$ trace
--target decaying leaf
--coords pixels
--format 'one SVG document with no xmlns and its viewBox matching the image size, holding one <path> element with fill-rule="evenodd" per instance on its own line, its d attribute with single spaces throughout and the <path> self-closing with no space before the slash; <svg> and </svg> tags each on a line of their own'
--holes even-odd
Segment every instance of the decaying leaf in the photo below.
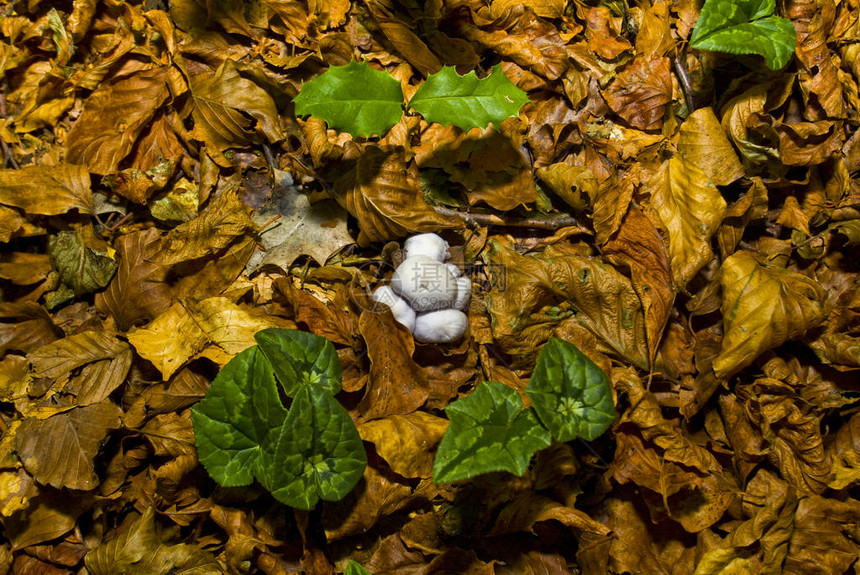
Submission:
<svg viewBox="0 0 860 575">
<path fill-rule="evenodd" d="M 720 352 L 713 364 L 715 373 L 721 378 L 726 378 L 752 362 L 763 352 L 800 335 L 823 319 L 824 305 L 827 295 L 817 282 L 803 275 L 776 267 L 761 265 L 750 252 L 740 250 L 723 262 L 721 273 L 721 282 L 724 292 L 722 309 L 725 333 Z"/>
<path fill-rule="evenodd" d="M 39 483 L 60 488 L 64 487 L 82 490 L 92 490 L 98 485 L 99 479 L 94 472 L 94 460 L 99 447 L 109 430 L 119 428 L 121 411 L 118 406 L 107 400 L 100 403 L 74 409 L 43 419 L 26 417 L 16 435 L 16 449 L 25 467 Z"/>
</svg>

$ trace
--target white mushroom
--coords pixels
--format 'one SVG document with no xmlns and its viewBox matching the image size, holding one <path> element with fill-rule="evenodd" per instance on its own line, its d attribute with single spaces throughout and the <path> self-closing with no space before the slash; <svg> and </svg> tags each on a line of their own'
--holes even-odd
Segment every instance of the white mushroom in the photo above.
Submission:
<svg viewBox="0 0 860 575">
<path fill-rule="evenodd" d="M 467 309 L 470 300 L 471 294 L 472 283 L 468 277 L 459 277 L 457 280 L 457 294 L 453 305 L 454 309 L 464 311 Z"/>
<path fill-rule="evenodd" d="M 396 293 L 409 302 L 414 310 L 418 312 L 451 308 L 457 295 L 457 281 L 452 275 L 445 264 L 425 256 L 415 256 L 404 260 L 394 273 L 391 280 L 391 287 Z"/>
<path fill-rule="evenodd" d="M 397 295 L 389 286 L 381 286 L 374 291 L 371 297 L 374 301 L 384 304 L 390 308 L 395 319 L 411 331 L 415 329 L 416 313 L 408 303 Z"/>
<path fill-rule="evenodd" d="M 452 309 L 445 309 L 417 314 L 413 335 L 416 340 L 427 343 L 446 343 L 454 341 L 462 337 L 468 326 L 468 318 L 463 312 Z"/>
<path fill-rule="evenodd" d="M 450 263 L 445 263 L 446 266 L 454 278 L 460 278 L 462 274 L 461 270 L 460 269 L 456 264 Z"/>
<path fill-rule="evenodd" d="M 431 258 L 438 262 L 443 262 L 447 260 L 449 256 L 447 252 L 449 245 L 446 241 L 436 234 L 430 233 L 425 233 L 413 236 L 407 239 L 404 244 L 404 259 L 420 256 Z"/>
</svg>

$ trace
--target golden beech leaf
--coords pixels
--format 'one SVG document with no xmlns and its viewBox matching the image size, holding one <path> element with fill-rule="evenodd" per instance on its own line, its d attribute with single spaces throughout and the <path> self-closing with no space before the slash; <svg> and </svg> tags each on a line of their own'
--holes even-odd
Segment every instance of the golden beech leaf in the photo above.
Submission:
<svg viewBox="0 0 860 575">
<path fill-rule="evenodd" d="M 162 266 L 175 264 L 211 255 L 228 246 L 242 235 L 257 231 L 257 226 L 249 216 L 249 208 L 242 203 L 236 189 L 228 189 L 216 198 L 195 218 L 178 226 L 169 232 L 162 242 L 161 249 L 152 254 L 151 261 Z"/>
<path fill-rule="evenodd" d="M 680 128 L 680 135 L 677 147 L 678 154 L 689 162 L 698 166 L 708 177 L 713 184 L 722 186 L 730 184 L 744 175 L 744 169 L 724 130 L 711 107 L 698 109 L 686 119 Z"/>
<path fill-rule="evenodd" d="M 42 419 L 31 417 L 24 419 L 16 435 L 16 449 L 25 467 L 38 482 L 60 488 L 87 490 L 93 489 L 100 483 L 95 471 L 95 458 L 101 444 L 110 430 L 120 427 L 121 409 L 109 400 L 84 407 L 80 407 Z"/>
<path fill-rule="evenodd" d="M 113 359 L 122 355 L 129 349 L 127 344 L 108 332 L 86 331 L 56 341 L 43 346 L 27 355 L 34 368 L 34 377 L 41 377 L 56 378 L 86 364 L 107 359 Z"/>
<path fill-rule="evenodd" d="M 167 280 L 170 267 L 153 262 L 154 256 L 160 246 L 160 234 L 156 228 L 150 228 L 122 236 L 116 242 L 118 269 L 107 289 L 95 295 L 96 308 L 103 313 L 112 315 L 119 330 L 126 330 L 140 320 L 150 320 L 166 310 L 170 304 L 173 291 Z"/>
<path fill-rule="evenodd" d="M 206 143 L 207 148 L 218 154 L 216 161 L 223 158 L 220 153 L 231 147 L 243 146 L 256 140 L 258 132 L 272 143 L 284 138 L 279 126 L 279 115 L 273 99 L 266 91 L 252 81 L 241 76 L 235 62 L 226 58 L 215 74 L 200 74 L 191 78 L 191 88 L 194 104 L 192 113 L 195 123 L 193 136 Z"/>
<path fill-rule="evenodd" d="M 168 380 L 176 371 L 211 343 L 216 344 L 223 352 L 218 357 L 234 355 L 255 344 L 253 337 L 257 331 L 274 326 L 270 323 L 252 315 L 223 297 L 213 297 L 199 302 L 176 303 L 143 328 L 133 329 L 126 336 L 139 355 L 152 363 L 162 374 L 164 382 Z"/>
<path fill-rule="evenodd" d="M 68 164 L 62 164 L 57 166 L 30 166 L 15 170 L 0 170 L 0 203 L 22 209 L 29 214 L 48 215 L 59 215 L 74 209 L 86 214 L 92 214 L 94 210 L 90 178 L 89 174 L 84 166 Z"/>
<path fill-rule="evenodd" d="M 426 372 L 411 358 L 415 348 L 415 343 L 407 328 L 396 322 L 390 312 L 378 313 L 366 309 L 359 318 L 358 327 L 367 347 L 371 365 L 366 391 L 357 409 L 362 420 L 366 421 L 390 415 L 405 415 L 416 411 L 428 398 L 428 385 Z"/>
<path fill-rule="evenodd" d="M 499 241 L 494 240 L 489 243 L 485 258 L 487 266 L 500 272 L 496 288 L 488 294 L 487 302 L 492 320 L 493 335 L 503 349 L 535 348 L 542 343 L 571 311 L 561 315 L 560 305 L 574 308 L 573 320 L 594 335 L 602 345 L 600 351 L 620 356 L 646 369 L 649 364 L 646 337 L 646 322 L 642 304 L 629 279 L 600 259 L 571 254 L 553 246 L 548 247 L 541 257 L 519 255 L 516 251 Z"/>
<path fill-rule="evenodd" d="M 612 263 L 621 263 L 629 268 L 632 281 L 632 286 L 638 295 L 644 309 L 649 355 L 649 361 L 653 364 L 664 329 L 670 315 L 675 297 L 667 249 L 659 232 L 647 217 L 638 209 L 631 207 L 618 233 L 604 246 L 603 253 Z"/>
<path fill-rule="evenodd" d="M 426 479 L 432 477 L 433 457 L 437 446 L 448 426 L 448 420 L 420 411 L 404 415 L 394 415 L 364 423 L 358 429 L 363 441 L 374 443 L 377 452 L 395 472 L 405 477 Z"/>
<path fill-rule="evenodd" d="M 739 250 L 724 261 L 721 270 L 721 282 L 723 290 L 723 301 L 722 308 L 724 332 L 720 353 L 712 364 L 715 372 L 720 379 L 727 378 L 752 362 L 762 353 L 802 334 L 824 318 L 827 293 L 817 282 L 803 275 L 780 268 L 761 265 L 749 251 Z"/>
<path fill-rule="evenodd" d="M 613 81 L 603 92 L 608 106 L 632 126 L 644 130 L 655 130 L 661 127 L 665 111 L 672 98 L 671 68 L 669 59 L 664 56 L 640 54 L 635 57 L 633 61 L 618 74 Z"/>
<path fill-rule="evenodd" d="M 91 172 L 104 175 L 115 172 L 119 164 L 131 151 L 140 134 L 148 125 L 157 110 L 169 97 L 167 67 L 161 67 L 143 71 L 112 81 L 103 83 L 89 97 L 82 113 L 69 132 L 66 142 L 66 161 L 87 166 Z"/>
<path fill-rule="evenodd" d="M 550 189 L 570 206 L 576 210 L 586 210 L 592 206 L 597 195 L 599 184 L 597 179 L 589 168 L 582 166 L 571 165 L 563 163 L 557 163 L 549 166 L 537 168 L 536 174 Z"/>
<path fill-rule="evenodd" d="M 414 170 L 408 168 L 401 152 L 386 152 L 377 147 L 367 147 L 355 161 L 353 166 L 335 184 L 334 188 L 338 201 L 357 219 L 361 232 L 358 243 L 365 245 L 370 242 L 400 238 L 417 232 L 434 232 L 442 229 L 462 226 L 461 222 L 453 221 L 437 213 L 424 200 Z"/>
<path fill-rule="evenodd" d="M 674 283 L 681 290 L 706 263 L 714 257 L 710 245 L 710 241 L 723 219 L 726 209 L 726 202 L 704 172 L 694 164 L 680 157 L 676 156 L 664 162 L 651 181 L 648 189 L 651 194 L 651 208 L 655 211 L 669 235 L 669 252 Z"/>
</svg>

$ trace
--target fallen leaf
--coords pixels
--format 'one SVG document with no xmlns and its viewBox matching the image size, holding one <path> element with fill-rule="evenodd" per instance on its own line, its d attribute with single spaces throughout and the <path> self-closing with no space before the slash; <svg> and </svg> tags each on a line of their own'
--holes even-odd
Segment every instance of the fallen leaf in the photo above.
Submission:
<svg viewBox="0 0 860 575">
<path fill-rule="evenodd" d="M 131 151 L 133 146 L 154 115 L 156 110 L 167 100 L 170 94 L 167 81 L 168 70 L 165 66 L 151 69 L 103 83 L 88 97 L 83 112 L 69 131 L 66 141 L 66 158 L 69 163 L 86 165 L 90 172 L 104 175 L 115 172 L 120 163 Z"/>
<path fill-rule="evenodd" d="M 677 146 L 678 154 L 689 162 L 698 166 L 707 176 L 714 185 L 723 186 L 729 185 L 744 175 L 744 171 L 735 151 L 728 139 L 712 108 L 706 107 L 697 110 L 688 116 L 679 129 L 679 138 Z"/>
<path fill-rule="evenodd" d="M 761 265 L 749 251 L 740 250 L 724 261 L 721 270 L 721 282 L 724 294 L 721 308 L 725 333 L 719 354 L 712 364 L 718 378 L 724 379 L 750 364 L 763 352 L 801 335 L 808 329 L 821 321 L 824 316 L 824 305 L 827 295 L 817 282 L 803 275 L 776 267 Z"/>
<path fill-rule="evenodd" d="M 109 401 L 77 408 L 43 419 L 25 418 L 16 436 L 16 449 L 25 467 L 38 482 L 60 488 L 91 490 L 98 486 L 100 480 L 95 473 L 95 457 L 109 430 L 116 429 L 120 426 L 121 409 Z"/>
<path fill-rule="evenodd" d="M 404 415 L 414 412 L 424 403 L 428 396 L 426 376 L 421 368 L 411 357 L 416 346 L 409 331 L 395 320 L 390 312 L 380 313 L 365 310 L 359 318 L 358 327 L 367 347 L 371 365 L 365 393 L 357 408 L 361 420 L 366 421 L 392 415 Z"/>
<path fill-rule="evenodd" d="M 87 553 L 84 561 L 89 572 L 94 575 L 109 575 L 117 573 L 124 573 L 130 575 L 166 575 L 170 573 L 191 573 L 203 575 L 215 575 L 223 573 L 222 568 L 211 554 L 193 545 L 179 543 L 172 545 L 165 544 L 156 530 L 153 507 L 147 507 L 143 514 L 135 519 L 130 515 L 126 521 L 116 532 L 113 539 L 98 546 Z"/>
<path fill-rule="evenodd" d="M 404 415 L 392 415 L 384 418 L 366 422 L 359 426 L 359 433 L 364 441 L 373 443 L 377 452 L 395 472 L 405 477 L 430 478 L 432 474 L 434 447 L 438 444 L 448 425 L 447 420 L 419 411 Z"/>
<path fill-rule="evenodd" d="M 670 63 L 668 57 L 641 54 L 636 56 L 630 64 L 623 69 L 603 92 L 609 106 L 633 127 L 645 130 L 654 130 L 659 128 L 667 107 L 672 98 L 672 89 Z"/>
<path fill-rule="evenodd" d="M 84 214 L 91 214 L 94 210 L 89 173 L 83 165 L 62 164 L 58 166 L 31 166 L 16 170 L 0 170 L 0 203 L 19 208 L 30 214 L 57 215 L 75 209 Z"/>
<path fill-rule="evenodd" d="M 306 195 L 295 186 L 289 174 L 283 172 L 268 203 L 253 214 L 252 219 L 260 228 L 259 241 L 265 251 L 256 251 L 247 264 L 249 274 L 266 265 L 275 265 L 286 271 L 296 258 L 302 255 L 309 255 L 322 266 L 328 258 L 353 240 L 347 229 L 347 213 L 331 200 L 322 201 L 311 204 Z"/>
<path fill-rule="evenodd" d="M 703 171 L 696 165 L 676 156 L 663 163 L 648 185 L 648 189 L 651 194 L 651 206 L 669 235 L 669 253 L 674 284 L 681 290 L 713 256 L 710 246 L 710 240 L 724 218 L 726 203 L 722 196 Z"/>
</svg>

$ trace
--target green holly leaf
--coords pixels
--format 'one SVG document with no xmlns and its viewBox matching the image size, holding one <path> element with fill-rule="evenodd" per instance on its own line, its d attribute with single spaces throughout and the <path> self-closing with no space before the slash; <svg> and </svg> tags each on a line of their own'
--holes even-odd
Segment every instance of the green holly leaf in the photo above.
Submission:
<svg viewBox="0 0 860 575">
<path fill-rule="evenodd" d="M 735 54 L 755 54 L 763 56 L 768 67 L 772 70 L 777 70 L 786 66 L 795 50 L 796 40 L 795 28 L 790 21 L 774 15 L 775 0 L 706 0 L 691 37 L 691 47 L 696 49 L 717 51 Z"/>
<path fill-rule="evenodd" d="M 325 338 L 306 332 L 277 328 L 269 328 L 256 333 L 255 338 L 261 350 L 272 366 L 275 374 L 289 397 L 295 397 L 300 389 L 310 386 L 319 387 L 334 396 L 341 390 L 341 367 L 339 357 L 331 342 Z"/>
<path fill-rule="evenodd" d="M 240 353 L 224 366 L 212 383 L 204 399 L 192 408 L 192 419 L 199 460 L 214 480 L 224 486 L 241 486 L 250 484 L 254 478 L 254 471 L 264 450 L 273 447 L 287 414 L 280 401 L 272 367 L 256 345 Z"/>
<path fill-rule="evenodd" d="M 542 427 L 531 409 L 523 410 L 521 399 L 515 390 L 497 382 L 482 382 L 472 394 L 447 406 L 445 410 L 450 424 L 440 444 L 434 461 L 433 480 L 437 484 L 465 479 L 484 473 L 496 471 L 508 471 L 519 476 L 525 473 L 532 455 L 538 450 L 550 446 L 551 438 L 546 429 Z"/>
<path fill-rule="evenodd" d="M 260 482 L 281 502 L 300 509 L 310 509 L 321 499 L 328 501 L 340 500 L 353 488 L 362 476 L 367 462 L 366 454 L 361 439 L 353 422 L 346 410 L 327 392 L 317 387 L 306 386 L 301 388 L 295 397 L 280 432 L 275 449 L 262 454 L 258 475 Z"/>
<path fill-rule="evenodd" d="M 344 66 L 333 66 L 312 81 L 303 84 L 301 91 L 293 100 L 296 116 L 310 115 L 323 120 L 333 129 L 347 132 L 355 136 L 381 135 L 398 122 L 402 114 L 403 95 L 400 83 L 387 73 L 373 69 L 365 62 L 352 61 Z"/>
<path fill-rule="evenodd" d="M 358 563 L 351 559 L 346 566 L 344 571 L 344 575 L 371 575 L 371 573 L 366 569 Z"/>
<path fill-rule="evenodd" d="M 423 115 L 426 120 L 446 125 L 452 124 L 464 130 L 476 127 L 484 129 L 492 122 L 497 129 L 504 119 L 518 115 L 520 107 L 529 101 L 527 94 L 509 81 L 501 69 L 501 65 L 495 65 L 487 77 L 480 79 L 472 71 L 463 76 L 458 75 L 453 67 L 445 67 L 438 72 L 429 76 L 409 102 L 409 106 Z"/>
<path fill-rule="evenodd" d="M 611 385 L 605 373 L 574 345 L 557 338 L 551 338 L 541 349 L 535 369 L 525 391 L 532 402 L 537 415 L 556 440 L 564 442 L 580 437 L 590 441 L 602 434 L 613 422 L 616 414 L 611 391 Z"/>
</svg>

